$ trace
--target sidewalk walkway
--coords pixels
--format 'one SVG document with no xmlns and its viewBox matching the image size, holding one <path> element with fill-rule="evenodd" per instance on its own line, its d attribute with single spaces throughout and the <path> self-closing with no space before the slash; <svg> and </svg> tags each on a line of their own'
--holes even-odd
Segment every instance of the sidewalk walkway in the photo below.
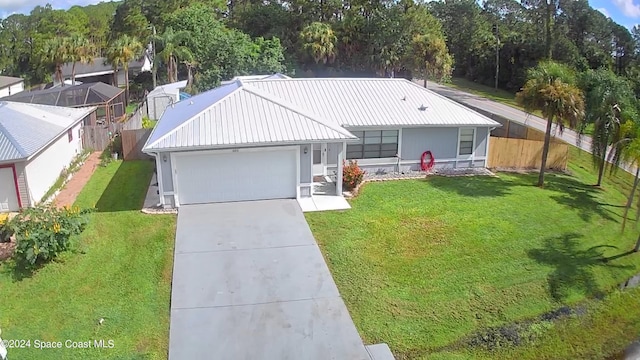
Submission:
<svg viewBox="0 0 640 360">
<path fill-rule="evenodd" d="M 100 152 L 91 153 L 85 162 L 77 172 L 73 175 L 71 179 L 60 192 L 54 201 L 54 203 L 57 207 L 61 208 L 65 206 L 72 206 L 81 191 L 91 177 L 100 162 Z"/>
</svg>

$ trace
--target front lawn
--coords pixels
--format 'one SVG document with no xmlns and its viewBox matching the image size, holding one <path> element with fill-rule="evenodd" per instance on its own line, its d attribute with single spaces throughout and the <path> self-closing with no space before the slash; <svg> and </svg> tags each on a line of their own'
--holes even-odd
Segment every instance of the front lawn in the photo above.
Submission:
<svg viewBox="0 0 640 360">
<path fill-rule="evenodd" d="M 153 163 L 146 161 L 115 161 L 104 167 L 99 167 L 75 202 L 81 207 L 96 207 L 97 211 L 91 214 L 90 223 L 85 231 L 76 239 L 77 249 L 73 252 L 64 253 L 60 259 L 47 265 L 29 277 L 19 279 L 10 264 L 0 264 L 0 326 L 3 340 L 20 339 L 31 340 L 30 348 L 9 350 L 9 359 L 167 359 L 169 309 L 175 217 L 170 215 L 144 215 L 140 211 L 153 170 Z M 68 349 L 65 340 L 84 342 L 98 340 L 113 341 L 113 348 Z M 35 341 L 62 342 L 62 349 L 34 349 Z M 97 324 L 101 318 L 105 319 L 102 325 Z"/>
<path fill-rule="evenodd" d="M 501 174 L 497 177 L 432 177 L 427 180 L 409 180 L 366 184 L 358 198 L 351 201 L 352 209 L 344 212 L 307 213 L 307 219 L 321 247 L 344 299 L 361 335 L 367 343 L 387 342 L 398 359 L 415 359 L 435 355 L 440 359 L 485 357 L 490 358 L 597 358 L 620 349 L 640 333 L 640 321 L 631 319 L 621 324 L 629 307 L 637 308 L 637 298 L 628 293 L 596 304 L 585 304 L 591 311 L 581 318 L 562 321 L 552 325 L 555 330 L 546 333 L 552 339 L 564 337 L 565 341 L 547 341 L 541 353 L 535 344 L 525 344 L 516 348 L 505 348 L 496 353 L 486 353 L 461 345 L 461 341 L 481 330 L 533 318 L 567 304 L 576 304 L 612 291 L 619 284 L 640 270 L 640 254 L 622 255 L 633 247 L 638 232 L 632 224 L 621 235 L 620 223 L 625 197 L 619 190 L 629 187 L 630 176 L 622 172 L 605 181 L 603 189 L 592 188 L 595 179 L 588 154 L 572 148 L 569 167 L 574 176 L 549 175 L 545 190 L 534 187 L 538 175 Z M 580 331 L 584 335 L 574 347 L 571 342 Z M 537 329 L 542 338 L 546 331 Z"/>
</svg>

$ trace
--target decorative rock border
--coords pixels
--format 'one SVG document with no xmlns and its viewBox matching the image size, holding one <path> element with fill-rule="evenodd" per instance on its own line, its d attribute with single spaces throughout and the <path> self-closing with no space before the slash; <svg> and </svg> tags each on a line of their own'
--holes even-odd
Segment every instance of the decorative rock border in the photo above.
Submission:
<svg viewBox="0 0 640 360">
<path fill-rule="evenodd" d="M 370 182 L 392 181 L 425 178 L 432 176 L 457 177 L 464 176 L 497 176 L 492 172 L 485 168 L 470 168 L 466 169 L 444 169 L 425 172 L 419 171 L 413 171 L 402 173 L 369 174 L 365 174 L 364 180 L 354 189 L 350 191 L 344 191 L 342 195 L 346 198 L 353 198 L 357 196 L 362 186 Z"/>
<path fill-rule="evenodd" d="M 160 207 L 154 207 L 150 208 L 145 208 L 141 209 L 141 212 L 145 214 L 157 215 L 160 214 L 177 214 L 178 210 L 177 209 L 173 209 L 171 208 L 167 209 Z"/>
</svg>

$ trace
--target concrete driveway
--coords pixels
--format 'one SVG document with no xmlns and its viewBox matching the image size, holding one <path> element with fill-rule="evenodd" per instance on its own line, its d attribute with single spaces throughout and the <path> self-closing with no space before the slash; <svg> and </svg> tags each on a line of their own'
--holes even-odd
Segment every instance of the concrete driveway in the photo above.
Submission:
<svg viewBox="0 0 640 360">
<path fill-rule="evenodd" d="M 181 206 L 178 217 L 172 291 L 169 360 L 228 359 L 351 359 L 371 359 L 359 336 L 296 200 L 274 200 Z"/>
</svg>

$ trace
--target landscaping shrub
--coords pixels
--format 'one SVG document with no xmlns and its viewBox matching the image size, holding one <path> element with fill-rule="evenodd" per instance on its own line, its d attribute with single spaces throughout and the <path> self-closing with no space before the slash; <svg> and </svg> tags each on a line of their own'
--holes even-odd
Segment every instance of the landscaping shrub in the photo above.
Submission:
<svg viewBox="0 0 640 360">
<path fill-rule="evenodd" d="M 150 129 L 154 127 L 154 122 L 149 118 L 145 116 L 145 117 L 142 118 L 142 127 L 146 129 Z"/>
<path fill-rule="evenodd" d="M 356 188 L 363 180 L 365 172 L 360 168 L 355 160 L 350 160 L 349 163 L 343 162 L 343 187 L 347 190 L 352 190 Z"/>
<path fill-rule="evenodd" d="M 10 241 L 11 231 L 8 225 L 8 214 L 6 213 L 0 213 L 0 243 L 8 242 Z"/>
<path fill-rule="evenodd" d="M 77 207 L 60 209 L 49 206 L 26 209 L 11 220 L 8 224 L 16 240 L 15 258 L 17 266 L 27 270 L 31 270 L 53 259 L 61 252 L 69 249 L 71 236 L 79 234 L 83 231 L 88 222 L 87 210 L 82 210 Z"/>
</svg>

